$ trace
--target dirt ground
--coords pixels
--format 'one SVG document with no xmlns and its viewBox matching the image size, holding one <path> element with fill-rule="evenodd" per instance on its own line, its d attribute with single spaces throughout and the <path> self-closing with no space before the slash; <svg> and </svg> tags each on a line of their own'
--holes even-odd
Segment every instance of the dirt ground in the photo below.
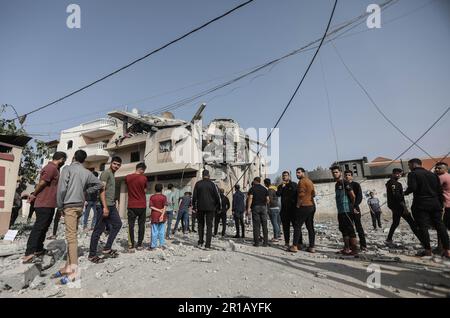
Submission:
<svg viewBox="0 0 450 318">
<path fill-rule="evenodd" d="M 368 219 L 364 220 L 369 250 L 356 258 L 337 255 L 336 251 L 342 247 L 341 238 L 335 219 L 316 222 L 316 254 L 311 254 L 304 251 L 296 253 L 286 252 L 283 242 L 272 243 L 270 247 L 253 247 L 251 228 L 247 228 L 245 240 L 232 238 L 235 228 L 229 225 L 226 238 L 213 238 L 213 250 L 205 250 L 195 247 L 198 237 L 195 232 L 184 236 L 179 232 L 167 244 L 167 249 L 137 251 L 133 254 L 126 253 L 127 239 L 126 220 L 114 246 L 122 253 L 118 258 L 108 259 L 102 264 L 93 264 L 87 260 L 91 232 L 79 232 L 80 267 L 81 280 L 68 286 L 59 286 L 56 280 L 49 277 L 64 263 L 63 256 L 50 268 L 34 279 L 28 288 L 17 290 L 3 288 L 0 297 L 84 297 L 95 298 L 118 297 L 214 297 L 261 297 L 266 298 L 289 297 L 293 298 L 318 297 L 360 297 L 364 298 L 387 297 L 450 297 L 450 263 L 438 256 L 423 258 L 413 256 L 421 246 L 403 223 L 394 236 L 395 246 L 387 247 L 384 242 L 391 221 L 384 220 L 384 228 L 376 231 L 372 230 Z M 372 273 L 368 271 L 368 265 L 379 265 L 381 271 L 379 289 L 367 285 L 367 280 Z M 17 254 L 4 259 L 0 268 L 0 279 L 2 270 L 16 266 L 21 255 Z M 46 241 L 47 247 L 58 246 L 64 251 L 64 227 L 61 223 L 57 241 Z M 25 245 L 28 232 L 24 232 L 14 244 Z M 145 246 L 149 245 L 150 229 L 146 228 Z M 303 229 L 303 241 L 307 243 L 307 231 Z M 99 248 L 106 242 L 106 237 L 102 236 Z"/>
</svg>

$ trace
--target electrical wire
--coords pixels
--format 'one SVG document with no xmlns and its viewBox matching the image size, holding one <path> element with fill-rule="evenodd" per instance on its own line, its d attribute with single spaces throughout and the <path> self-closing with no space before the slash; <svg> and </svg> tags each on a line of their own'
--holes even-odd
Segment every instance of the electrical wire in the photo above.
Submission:
<svg viewBox="0 0 450 318">
<path fill-rule="evenodd" d="M 313 56 L 310 62 L 294 92 L 291 96 L 287 104 L 284 108 L 281 114 L 276 121 L 274 126 L 271 130 L 262 146 L 258 147 L 259 148 L 252 162 L 253 163 L 260 153 L 262 149 L 267 143 L 271 136 L 273 132 L 277 127 L 283 117 L 289 108 L 293 100 L 297 94 L 304 81 L 320 50 L 326 37 L 332 21 L 338 1 L 339 0 L 335 0 L 332 11 L 329 18 L 325 31 L 321 39 L 320 43 Z M 239 183 L 239 182 L 245 174 L 251 165 L 251 164 L 245 168 L 243 172 L 239 178 L 236 182 L 235 185 Z M 231 192 L 227 191 L 227 196 Z"/>
<path fill-rule="evenodd" d="M 248 71 L 241 75 L 230 80 L 207 89 L 188 97 L 167 105 L 151 110 L 149 114 L 155 114 L 166 111 L 173 111 L 218 90 L 231 85 L 270 66 L 271 67 L 288 58 L 297 54 L 309 51 L 317 48 L 316 44 L 321 41 L 321 37 L 312 41 L 302 47 L 280 57 L 276 58 L 264 63 L 247 69 Z M 332 40 L 336 40 L 365 21 L 365 18 L 371 13 L 364 13 L 360 15 L 335 26 L 332 30 L 328 32 L 325 43 L 327 43 Z M 151 96 L 128 104 L 133 104 L 178 91 L 182 89 L 197 85 L 198 84 L 193 84 L 180 89 L 161 94 Z M 400 0 L 388 0 L 380 5 L 380 7 L 383 11 Z M 72 120 L 74 117 L 61 121 L 60 122 Z M 348 26 L 352 26 L 349 29 L 345 30 Z M 100 112 L 90 113 L 91 114 L 95 114 Z M 49 123 L 45 123 L 41 125 L 46 125 Z M 343 30 L 343 33 L 338 33 Z"/>
<path fill-rule="evenodd" d="M 255 0 L 249 0 L 231 9 L 217 17 L 188 32 L 184 34 L 156 49 L 137 59 L 102 77 L 72 92 L 45 105 L 37 108 L 22 115 L 23 116 L 27 116 L 49 107 L 74 95 L 118 73 L 151 56 L 176 43 L 198 31 L 219 20 L 227 16 L 237 10 L 253 2 Z M 18 116 L 12 120 L 19 119 L 20 116 Z"/>
<path fill-rule="evenodd" d="M 345 68 L 352 78 L 357 84 L 368 98 L 370 102 L 375 108 L 380 115 L 393 127 L 403 136 L 408 140 L 413 143 L 415 142 L 408 136 L 391 120 L 389 118 L 381 109 L 376 103 L 365 87 L 362 84 L 356 77 L 344 60 L 342 56 L 339 52 L 333 41 L 331 41 L 331 43 L 342 64 L 343 64 Z M 420 146 L 416 144 L 414 145 L 421 150 L 426 154 L 432 159 L 434 158 L 425 150 Z"/>
</svg>

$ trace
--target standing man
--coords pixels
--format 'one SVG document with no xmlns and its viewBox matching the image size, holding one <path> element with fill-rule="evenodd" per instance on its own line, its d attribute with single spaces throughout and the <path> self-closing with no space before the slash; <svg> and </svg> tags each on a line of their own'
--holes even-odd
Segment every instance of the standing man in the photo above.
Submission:
<svg viewBox="0 0 450 318">
<path fill-rule="evenodd" d="M 179 222 L 181 221 L 183 235 L 185 235 L 189 230 L 189 211 L 192 206 L 192 198 L 190 192 L 185 192 L 183 198 L 182 196 L 179 200 L 178 209 L 177 220 L 176 220 L 174 229 L 172 233 L 174 235 L 176 234 L 175 233 L 178 229 Z"/>
<path fill-rule="evenodd" d="M 314 204 L 315 191 L 313 182 L 307 177 L 303 168 L 296 168 L 296 175 L 299 181 L 297 188 L 297 199 L 296 208 L 294 216 L 294 235 L 293 244 L 288 251 L 296 253 L 299 248 L 299 239 L 302 225 L 306 222 L 306 226 L 308 231 L 309 241 L 309 245 L 308 252 L 315 253 L 315 235 L 314 224 L 315 202 Z"/>
<path fill-rule="evenodd" d="M 11 228 L 14 224 L 19 214 L 19 211 L 22 207 L 22 200 L 19 191 L 20 191 L 18 187 L 15 192 L 13 203 L 12 211 L 10 221 L 9 228 Z"/>
<path fill-rule="evenodd" d="M 450 175 L 448 172 L 448 164 L 444 162 L 438 162 L 435 167 L 435 172 L 439 177 L 441 185 L 443 190 L 444 202 L 444 213 L 443 220 L 447 230 L 450 230 Z"/>
<path fill-rule="evenodd" d="M 120 169 L 123 160 L 117 156 L 112 157 L 110 167 L 101 174 L 100 178 L 105 188 L 106 202 L 107 206 L 103 206 L 103 215 L 98 219 L 91 237 L 89 256 L 88 259 L 94 263 L 98 263 L 97 251 L 98 243 L 101 235 L 107 227 L 110 231 L 107 241 L 102 253 L 104 257 L 111 257 L 113 258 L 118 257 L 118 252 L 112 248 L 113 243 L 122 226 L 122 222 L 116 207 L 115 192 L 115 178 L 114 174 Z"/>
<path fill-rule="evenodd" d="M 245 225 L 244 221 L 245 205 L 245 194 L 240 191 L 240 187 L 238 183 L 234 186 L 235 190 L 235 193 L 233 194 L 232 209 L 233 216 L 235 223 L 236 229 L 236 233 L 235 238 L 245 238 Z M 240 227 L 242 229 L 242 233 L 240 236 Z"/>
<path fill-rule="evenodd" d="M 177 200 L 175 190 L 173 186 L 173 184 L 168 184 L 168 191 L 167 189 L 164 193 L 167 199 L 167 208 L 166 212 L 167 222 L 166 237 L 166 239 L 171 239 L 170 235 L 171 231 L 171 226 L 173 218 L 174 213 L 176 208 L 176 202 Z"/>
<path fill-rule="evenodd" d="M 257 247 L 260 246 L 260 235 L 261 227 L 262 225 L 263 237 L 263 247 L 268 247 L 268 232 L 267 221 L 268 217 L 267 206 L 269 203 L 269 193 L 267 189 L 261 183 L 261 177 L 254 177 L 253 185 L 248 194 L 249 198 L 248 197 L 249 202 L 248 204 L 249 208 L 248 213 L 252 212 L 253 228 L 253 234 L 254 242 L 253 246 Z"/>
<path fill-rule="evenodd" d="M 363 199 L 362 191 L 361 187 L 359 183 L 353 180 L 353 172 L 350 170 L 346 170 L 344 173 L 345 179 L 351 186 L 355 195 L 355 200 L 353 212 L 352 216 L 359 239 L 360 247 L 362 251 L 367 251 L 367 246 L 364 229 L 362 225 L 361 218 L 361 214 L 360 205 Z"/>
<path fill-rule="evenodd" d="M 193 194 L 193 211 L 197 212 L 199 238 L 198 245 L 200 248 L 205 243 L 205 248 L 210 249 L 211 245 L 213 226 L 213 219 L 216 210 L 221 208 L 221 199 L 217 187 L 210 179 L 209 171 L 205 169 L 202 173 L 202 179 L 195 184 Z M 206 224 L 206 244 L 204 240 L 204 234 L 205 222 Z"/>
<path fill-rule="evenodd" d="M 221 188 L 220 191 L 221 205 L 221 209 L 216 212 L 214 224 L 214 236 L 216 236 L 218 232 L 219 223 L 221 222 L 222 224 L 222 235 L 220 236 L 224 237 L 226 232 L 227 213 L 230 207 L 230 203 L 228 198 L 226 197 L 224 193 L 224 189 Z"/>
<path fill-rule="evenodd" d="M 87 193 L 86 198 L 86 203 L 83 215 L 83 230 L 86 230 L 88 224 L 90 212 L 92 209 L 93 213 L 93 216 L 90 229 L 93 230 L 94 227 L 96 222 L 95 223 L 97 213 L 96 212 L 99 196 L 99 192 L 94 192 L 92 193 Z M 98 174 L 96 171 L 92 171 L 92 174 L 97 178 L 98 178 Z"/>
<path fill-rule="evenodd" d="M 281 197 L 281 209 L 280 213 L 283 232 L 285 243 L 285 245 L 288 249 L 290 246 L 290 234 L 291 224 L 293 224 L 293 217 L 295 213 L 296 206 L 297 200 L 297 184 L 291 180 L 290 174 L 287 170 L 282 173 L 282 184 L 279 185 L 276 192 L 277 196 Z M 302 245 L 302 235 L 300 230 L 299 244 Z"/>
<path fill-rule="evenodd" d="M 396 229 L 400 223 L 400 219 L 402 218 L 406 221 L 417 238 L 422 242 L 419 230 L 417 224 L 409 212 L 406 205 L 403 190 L 402 184 L 398 180 L 403 176 L 403 171 L 398 168 L 394 168 L 390 180 L 386 183 L 387 203 L 388 207 L 392 212 L 392 222 L 386 242 L 386 244 L 393 244 L 393 236 Z"/>
<path fill-rule="evenodd" d="M 373 225 L 375 231 L 377 227 L 377 224 L 380 229 L 382 228 L 381 223 L 381 213 L 382 213 L 379 200 L 375 197 L 373 192 L 370 192 L 369 195 L 370 196 L 368 200 L 367 199 L 367 203 L 369 207 L 372 220 Z"/>
<path fill-rule="evenodd" d="M 346 255 L 358 255 L 357 246 L 357 242 L 355 230 L 353 222 L 353 218 L 355 199 L 356 197 L 350 184 L 342 178 L 341 168 L 338 166 L 332 166 L 330 169 L 335 180 L 335 197 L 338 215 L 339 229 L 343 235 L 344 247 L 339 253 Z"/>
<path fill-rule="evenodd" d="M 141 162 L 136 165 L 136 170 L 134 173 L 127 175 L 125 181 L 128 188 L 128 228 L 129 232 L 128 239 L 128 251 L 132 253 L 136 250 L 135 249 L 139 250 L 143 249 L 142 245 L 145 233 L 146 209 L 147 178 L 144 174 L 146 169 L 145 163 Z M 134 227 L 137 218 L 138 220 L 138 241 L 136 245 L 135 241 L 135 234 Z"/>
<path fill-rule="evenodd" d="M 279 199 L 276 193 L 277 192 L 277 188 L 273 185 L 271 185 L 271 180 L 267 178 L 264 180 L 264 184 L 267 189 L 268 189 L 269 195 L 269 214 L 270 220 L 272 224 L 274 237 L 273 236 L 272 242 L 276 242 L 280 239 L 281 235 L 279 220 L 280 214 L 280 208 Z"/>
<path fill-rule="evenodd" d="M 430 224 L 437 230 L 438 236 L 442 241 L 443 252 L 443 256 L 448 258 L 450 257 L 449 244 L 449 237 L 445 226 L 442 220 L 443 200 L 443 193 L 441 184 L 438 176 L 427 170 L 422 167 L 422 163 L 420 159 L 412 159 L 407 163 L 411 171 L 408 175 L 408 186 L 405 192 L 405 196 L 413 193 L 413 199 L 412 210 L 413 216 L 418 225 L 425 250 L 417 254 L 417 256 L 431 256 L 432 254 L 428 229 Z"/>
<path fill-rule="evenodd" d="M 58 209 L 63 211 L 66 229 L 67 251 L 67 260 L 65 266 L 57 274 L 58 277 L 62 275 L 61 283 L 66 284 L 75 280 L 77 276 L 78 260 L 78 250 L 77 233 L 79 221 L 82 215 L 85 201 L 85 193 L 90 194 L 101 191 L 100 197 L 105 207 L 105 193 L 103 185 L 98 178 L 93 175 L 92 172 L 86 169 L 83 164 L 87 156 L 86 152 L 82 150 L 76 150 L 73 160 L 70 166 L 66 166 L 62 171 L 58 184 L 57 201 L 57 205 Z"/>
<path fill-rule="evenodd" d="M 41 170 L 39 182 L 36 186 L 34 192 L 28 199 L 30 203 L 34 203 L 34 207 L 36 212 L 36 219 L 27 242 L 27 246 L 24 258 L 23 259 L 23 263 L 31 263 L 35 256 L 42 255 L 45 253 L 44 244 L 46 233 L 52 221 L 55 211 L 57 205 L 56 198 L 59 176 L 59 168 L 63 166 L 68 156 L 63 152 L 56 152 L 53 156 L 51 161 Z"/>
</svg>

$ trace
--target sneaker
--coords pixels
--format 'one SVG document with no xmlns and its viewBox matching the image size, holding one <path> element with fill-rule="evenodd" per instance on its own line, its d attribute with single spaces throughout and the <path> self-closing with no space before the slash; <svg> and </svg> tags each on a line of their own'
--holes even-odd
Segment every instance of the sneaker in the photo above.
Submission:
<svg viewBox="0 0 450 318">
<path fill-rule="evenodd" d="M 298 252 L 298 247 L 296 245 L 292 245 L 288 250 L 289 252 L 296 253 Z"/>
<path fill-rule="evenodd" d="M 430 250 L 423 250 L 419 252 L 414 256 L 421 257 L 432 256 L 432 251 Z"/>
<path fill-rule="evenodd" d="M 253 246 L 255 247 L 259 247 L 261 245 L 257 243 L 254 243 Z"/>
<path fill-rule="evenodd" d="M 433 254 L 442 255 L 444 251 L 443 250 L 441 247 L 436 247 L 436 248 L 432 250 L 432 252 Z"/>
<path fill-rule="evenodd" d="M 315 248 L 314 247 L 310 247 L 306 250 L 310 253 L 315 253 Z"/>
</svg>

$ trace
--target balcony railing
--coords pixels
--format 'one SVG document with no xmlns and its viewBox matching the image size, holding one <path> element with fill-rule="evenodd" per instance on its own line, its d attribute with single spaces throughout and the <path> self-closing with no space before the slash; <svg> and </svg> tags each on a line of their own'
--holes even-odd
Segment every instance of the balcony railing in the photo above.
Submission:
<svg viewBox="0 0 450 318">
<path fill-rule="evenodd" d="M 86 151 L 91 150 L 102 150 L 106 148 L 107 144 L 107 143 L 102 142 L 98 142 L 98 143 L 89 144 L 82 146 L 78 147 L 81 149 Z"/>
<path fill-rule="evenodd" d="M 106 127 L 110 126 L 115 127 L 117 127 L 117 123 L 115 120 L 109 119 L 98 119 L 93 121 L 81 124 L 82 128 L 85 129 L 97 129 Z"/>
</svg>

